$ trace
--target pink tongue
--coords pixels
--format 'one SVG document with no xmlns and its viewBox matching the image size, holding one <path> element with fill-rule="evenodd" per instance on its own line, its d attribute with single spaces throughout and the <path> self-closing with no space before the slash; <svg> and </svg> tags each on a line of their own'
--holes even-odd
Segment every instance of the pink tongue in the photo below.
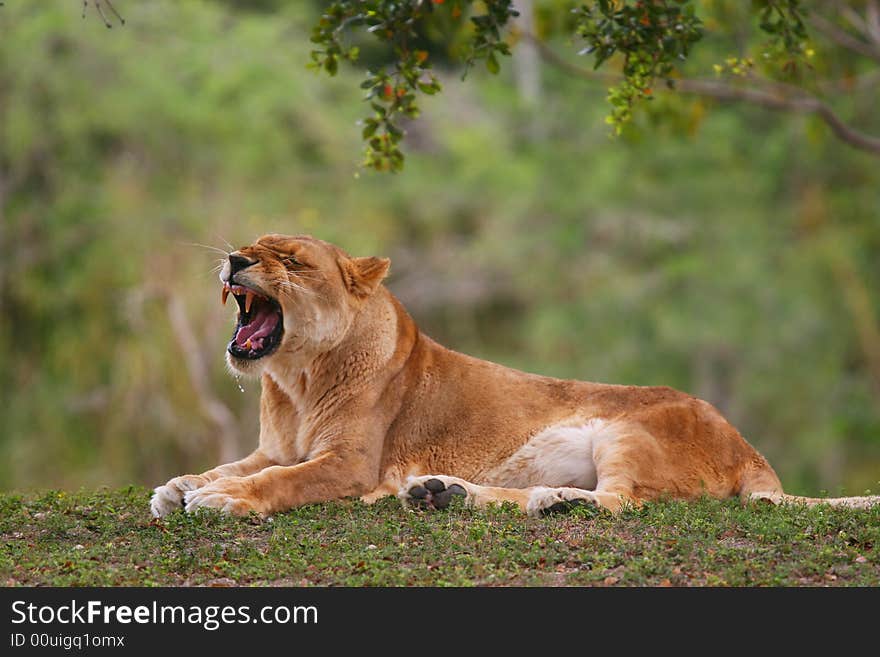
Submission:
<svg viewBox="0 0 880 657">
<path fill-rule="evenodd" d="M 258 349 L 262 347 L 262 340 L 274 330 L 278 322 L 278 315 L 271 307 L 263 306 L 258 311 L 255 317 L 246 325 L 240 328 L 235 337 L 235 341 L 238 346 L 244 346 L 249 338 L 252 344 L 252 348 Z"/>
</svg>

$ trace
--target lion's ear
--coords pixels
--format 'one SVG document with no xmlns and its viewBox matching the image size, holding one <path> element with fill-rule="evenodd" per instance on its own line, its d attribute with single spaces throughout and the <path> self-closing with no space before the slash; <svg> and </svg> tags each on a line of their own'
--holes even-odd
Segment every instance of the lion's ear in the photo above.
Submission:
<svg viewBox="0 0 880 657">
<path fill-rule="evenodd" d="M 390 267 L 390 262 L 389 258 L 365 257 L 347 259 L 340 264 L 344 280 L 350 291 L 356 296 L 363 298 L 371 295 L 387 275 Z"/>
</svg>

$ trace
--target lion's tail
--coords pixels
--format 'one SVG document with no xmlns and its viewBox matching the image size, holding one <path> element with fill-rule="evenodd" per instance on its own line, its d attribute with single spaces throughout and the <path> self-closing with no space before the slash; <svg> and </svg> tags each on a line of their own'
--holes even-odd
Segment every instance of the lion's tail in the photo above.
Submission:
<svg viewBox="0 0 880 657">
<path fill-rule="evenodd" d="M 880 505 L 880 495 L 854 496 L 831 498 L 818 498 L 793 495 L 784 493 L 776 473 L 765 459 L 756 453 L 754 458 L 747 468 L 740 487 L 739 494 L 744 500 L 759 501 L 776 504 L 802 504 L 810 506 L 825 504 L 833 506 L 865 509 Z"/>
<path fill-rule="evenodd" d="M 804 504 L 810 506 L 825 504 L 833 506 L 865 509 L 880 505 L 880 495 L 839 497 L 835 498 L 818 498 L 799 496 L 776 492 L 765 492 L 757 491 L 749 494 L 749 499 L 776 504 Z"/>
</svg>

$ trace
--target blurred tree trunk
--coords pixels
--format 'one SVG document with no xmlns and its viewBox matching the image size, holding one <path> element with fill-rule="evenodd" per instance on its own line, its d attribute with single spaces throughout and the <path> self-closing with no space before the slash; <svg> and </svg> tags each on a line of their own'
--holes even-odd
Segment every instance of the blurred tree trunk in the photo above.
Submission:
<svg viewBox="0 0 880 657">
<path fill-rule="evenodd" d="M 204 355 L 201 350 L 200 343 L 187 316 L 183 302 L 177 295 L 169 294 L 166 300 L 166 309 L 173 332 L 178 341 L 183 357 L 183 361 L 193 389 L 196 394 L 204 416 L 215 426 L 220 462 L 230 462 L 241 457 L 239 430 L 235 416 L 225 404 L 213 394 L 210 383 L 210 379 Z"/>
<path fill-rule="evenodd" d="M 857 256 L 847 239 L 846 234 L 828 205 L 827 193 L 820 185 L 810 185 L 802 193 L 802 204 L 800 211 L 802 228 L 808 236 L 820 245 L 821 254 L 839 291 L 843 306 L 848 313 L 874 395 L 880 402 L 880 321 L 874 299 L 874 292 L 859 266 Z"/>
<path fill-rule="evenodd" d="M 513 51 L 513 69 L 520 100 L 524 105 L 533 106 L 538 102 L 541 95 L 541 56 L 533 40 L 525 37 Z M 517 20 L 519 30 L 528 35 L 534 34 L 534 13 L 533 0 L 516 0 L 515 5 L 520 14 Z"/>
<path fill-rule="evenodd" d="M 4 170 L 0 167 L 0 315 L 3 311 L 5 292 L 5 264 L 7 260 L 5 252 L 6 248 L 5 240 L 6 236 L 6 223 L 7 219 L 5 214 L 8 186 L 7 182 L 8 178 Z"/>
<path fill-rule="evenodd" d="M 695 349 L 692 367 L 695 396 L 711 403 L 725 416 L 730 418 L 733 414 L 732 403 L 734 397 L 732 384 L 735 367 L 735 357 L 730 348 L 722 344 L 714 344 Z"/>
<path fill-rule="evenodd" d="M 827 248 L 828 263 L 835 281 L 840 289 L 845 306 L 848 310 L 858 339 L 873 386 L 874 393 L 880 401 L 880 323 L 877 319 L 870 289 L 851 258 L 839 248 Z"/>
</svg>

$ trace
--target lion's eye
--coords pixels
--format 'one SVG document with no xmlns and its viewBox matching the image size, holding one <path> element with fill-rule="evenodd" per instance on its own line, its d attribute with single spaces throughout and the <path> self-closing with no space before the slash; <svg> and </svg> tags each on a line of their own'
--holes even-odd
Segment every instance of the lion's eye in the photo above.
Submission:
<svg viewBox="0 0 880 657">
<path fill-rule="evenodd" d="M 293 267 L 297 267 L 302 266 L 302 263 L 293 256 L 286 256 L 283 260 L 286 266 Z"/>
</svg>

